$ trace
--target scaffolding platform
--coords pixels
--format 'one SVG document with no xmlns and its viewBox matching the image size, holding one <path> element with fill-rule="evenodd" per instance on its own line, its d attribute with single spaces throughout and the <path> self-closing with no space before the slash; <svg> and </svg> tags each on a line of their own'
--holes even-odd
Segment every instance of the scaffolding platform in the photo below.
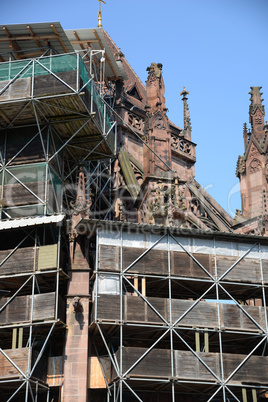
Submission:
<svg viewBox="0 0 268 402">
<path fill-rule="evenodd" d="M 18 60 L 0 63 L 0 128 L 6 129 L 35 124 L 42 126 L 50 124 L 66 146 L 73 157 L 85 160 L 115 155 L 115 129 L 116 125 L 109 109 L 99 93 L 100 89 L 94 82 L 79 52 L 65 54 L 47 56 L 37 59 Z"/>
</svg>

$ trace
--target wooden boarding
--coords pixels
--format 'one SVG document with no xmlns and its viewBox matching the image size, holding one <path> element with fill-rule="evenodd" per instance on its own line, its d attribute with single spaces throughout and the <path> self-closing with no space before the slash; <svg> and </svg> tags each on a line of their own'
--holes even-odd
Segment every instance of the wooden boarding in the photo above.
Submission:
<svg viewBox="0 0 268 402">
<path fill-rule="evenodd" d="M 28 191 L 25 187 L 18 183 L 4 185 L 3 192 L 3 202 L 6 207 L 10 206 L 11 207 L 20 205 L 24 206 L 25 205 L 30 205 L 40 203 L 40 200 L 36 197 L 29 191 L 30 190 L 36 195 L 43 201 L 45 201 L 45 181 L 39 182 L 33 182 L 25 183 L 25 186 L 30 189 Z"/>
<path fill-rule="evenodd" d="M 215 270 L 215 259 L 214 255 L 195 253 L 191 254 L 205 269 L 204 271 L 187 253 L 183 252 L 171 251 L 170 255 L 171 275 L 181 277 L 197 278 L 211 280 L 209 273 L 214 279 L 216 275 Z M 168 252 L 165 250 L 152 249 L 126 272 L 130 274 L 159 275 L 168 276 Z M 222 279 L 225 281 L 260 284 L 261 280 L 260 259 L 244 258 Z M 99 262 L 98 271 L 120 271 L 120 247 L 109 245 L 99 245 Z M 122 253 L 123 257 L 123 270 L 130 266 L 134 261 L 144 253 L 146 249 L 139 248 L 123 247 Z M 240 257 L 221 256 L 217 256 L 217 277 L 222 276 Z M 268 283 L 268 260 L 262 260 L 264 281 Z"/>
<path fill-rule="evenodd" d="M 13 325 L 17 323 L 27 322 L 31 322 L 31 306 L 32 298 L 31 294 L 26 296 L 18 296 L 13 299 L 5 308 L 0 314 L 0 325 Z M 55 299 L 56 293 L 52 291 L 51 293 L 39 294 L 34 295 L 33 316 L 33 321 L 42 321 L 51 320 L 55 319 Z M 59 315 L 62 320 L 64 319 L 64 310 L 63 308 L 64 304 L 63 300 L 59 296 Z M 2 298 L 0 301 L 0 308 L 4 305 L 9 298 Z"/>
<path fill-rule="evenodd" d="M 187 351 L 180 351 L 176 350 L 174 352 L 175 374 L 177 378 L 190 379 L 198 379 L 203 380 L 216 381 L 216 379 L 213 375 L 203 364 L 199 362 L 198 358 L 194 356 L 191 352 Z M 201 353 L 197 353 L 216 375 L 219 375 L 219 355 L 210 353 L 203 353 L 199 352 Z"/>
<path fill-rule="evenodd" d="M 120 248 L 115 246 L 101 246 L 103 245 L 99 246 L 99 260 L 98 262 L 100 271 L 120 271 Z"/>
<path fill-rule="evenodd" d="M 171 251 L 171 274 L 175 276 L 182 276 L 202 278 L 209 279 L 208 275 L 187 253 L 177 252 Z M 214 265 L 212 264 L 212 260 L 210 255 L 195 253 L 193 253 L 193 257 L 211 274 L 214 275 Z"/>
<path fill-rule="evenodd" d="M 104 376 L 105 375 L 108 384 L 111 380 L 111 371 L 112 365 L 110 359 L 107 357 L 101 357 L 99 358 L 95 356 L 89 358 L 88 382 L 88 388 L 95 389 L 106 389 L 106 384 Z"/>
<path fill-rule="evenodd" d="M 168 252 L 156 249 L 152 249 L 139 261 L 127 272 L 131 273 L 154 274 L 168 275 Z M 123 247 L 123 270 L 125 269 L 135 261 L 139 257 L 147 250 L 145 249 L 139 248 Z"/>
<path fill-rule="evenodd" d="M 176 377 L 179 378 L 191 379 L 208 380 L 208 379 L 217 381 L 215 377 L 190 351 L 175 351 Z M 230 384 L 234 382 L 255 383 L 267 383 L 268 367 L 268 358 L 260 356 L 251 356 L 249 359 L 230 380 Z M 228 378 L 238 366 L 246 357 L 246 355 L 224 353 L 223 356 L 223 367 L 225 375 L 225 378 Z M 205 353 L 199 352 L 198 355 L 217 376 L 220 377 L 220 355 L 217 353 Z"/>
<path fill-rule="evenodd" d="M 142 377 L 165 378 L 169 378 L 171 375 L 171 354 L 170 350 L 158 349 L 152 349 L 136 367 L 131 371 L 129 375 L 141 376 Z M 122 347 L 123 359 L 123 366 L 122 368 L 123 374 L 148 350 L 144 348 L 140 348 Z M 112 379 L 116 379 L 117 375 L 114 369 L 112 369 Z M 120 350 L 118 350 L 115 355 L 116 355 L 117 361 L 120 361 Z"/>
<path fill-rule="evenodd" d="M 260 282 L 261 278 L 260 261 L 256 259 L 247 258 L 243 258 L 224 278 L 223 280 L 229 281 L 244 282 L 256 283 Z M 221 256 L 217 256 L 217 264 L 218 278 L 222 276 L 233 264 L 235 264 L 239 257 Z M 212 258 L 214 264 L 214 255 Z"/>
<path fill-rule="evenodd" d="M 186 351 L 174 350 L 174 378 L 180 380 L 212 381 L 219 382 L 215 376 L 221 377 L 220 364 L 220 357 L 219 353 L 209 353 L 199 352 L 197 354 L 216 376 L 211 373 L 199 360 L 192 352 Z M 130 372 L 128 375 L 131 376 L 147 378 L 149 377 L 166 379 L 171 376 L 171 351 L 162 349 L 152 349 Z M 228 382 L 230 384 L 234 383 L 239 384 L 245 383 L 258 384 L 263 384 L 267 383 L 268 367 L 268 357 L 258 356 L 251 356 L 249 359 Z M 123 373 L 127 371 L 148 349 L 140 348 L 122 347 L 123 359 Z M 223 363 L 225 376 L 226 380 L 246 357 L 246 355 L 234 354 L 226 354 L 223 355 Z M 115 370 L 112 368 L 112 380 L 115 380 L 117 376 Z M 117 360 L 119 361 L 120 352 L 120 348 L 116 353 Z"/>
<path fill-rule="evenodd" d="M 55 245 L 41 246 L 36 249 L 36 254 L 34 247 L 22 247 L 17 249 L 0 267 L 0 276 L 5 275 L 26 273 L 29 272 L 57 269 L 57 244 L 53 244 Z M 11 248 L 7 250 L 0 250 L 0 263 L 13 251 Z"/>
<path fill-rule="evenodd" d="M 58 94 L 70 93 L 73 91 L 58 79 L 52 75 L 48 74 L 37 76 L 34 77 L 34 95 L 35 97 Z M 75 70 L 69 71 L 58 73 L 56 73 L 56 76 L 66 83 L 72 88 L 76 91 L 77 71 Z M 80 78 L 78 82 L 81 88 Z"/>
<path fill-rule="evenodd" d="M 46 181 L 39 181 L 35 182 L 25 183 L 26 188 L 19 183 L 3 185 L 3 203 L 5 207 L 22 206 L 32 205 L 37 204 L 45 203 L 45 196 L 47 196 L 47 205 L 52 208 L 52 211 L 56 211 L 56 206 L 55 197 L 52 185 L 46 185 Z M 0 186 L 0 191 L 2 190 L 2 186 Z M 46 187 L 47 189 L 47 195 L 46 192 Z"/>
<path fill-rule="evenodd" d="M 5 353 L 26 376 L 27 374 L 28 364 L 29 348 L 25 347 L 26 348 L 8 349 L 3 350 Z M 0 380 L 9 379 L 20 378 L 23 376 L 6 357 L 0 352 Z M 33 376 L 35 378 L 41 379 L 42 381 L 46 381 L 47 367 L 47 358 L 43 355 L 41 358 L 34 371 Z M 39 352 L 35 350 L 32 350 L 30 358 L 30 368 L 32 368 L 38 356 Z"/>
<path fill-rule="evenodd" d="M 148 324 L 164 324 L 164 321 L 158 315 L 141 297 L 129 296 L 123 296 L 123 320 L 127 322 L 132 322 Z M 184 318 L 179 321 L 178 326 L 209 328 L 218 328 L 218 310 L 216 302 L 208 302 L 200 301 L 191 311 L 186 314 Z M 237 306 L 223 303 L 219 305 L 221 327 L 227 330 L 254 331 L 260 331 L 259 327 Z M 120 321 L 120 295 L 115 295 L 102 294 L 98 296 L 97 307 L 97 319 L 110 322 L 116 321 Z M 176 299 L 172 299 L 172 316 L 173 322 L 177 321 L 186 311 L 194 305 L 194 301 Z M 148 297 L 147 300 L 160 314 L 166 321 L 170 321 L 169 299 Z M 242 306 L 247 313 L 265 330 L 265 316 L 263 307 L 249 306 Z M 95 312 L 95 303 L 93 303 L 93 319 Z"/>
<path fill-rule="evenodd" d="M 4 275 L 15 274 L 19 273 L 30 272 L 34 270 L 34 255 L 35 257 L 34 247 L 26 247 L 22 248 L 18 248 L 0 267 L 0 276 Z M 0 260 L 1 262 L 12 252 L 12 248 L 7 250 L 0 250 Z"/>
<path fill-rule="evenodd" d="M 29 349 L 27 348 L 21 348 L 19 349 L 10 349 L 4 350 L 4 351 L 14 363 L 18 366 L 21 371 L 25 373 L 27 372 L 28 362 L 28 357 Z M 21 373 L 7 360 L 1 352 L 0 354 L 0 379 L 11 378 L 17 378 L 21 377 Z"/>
</svg>

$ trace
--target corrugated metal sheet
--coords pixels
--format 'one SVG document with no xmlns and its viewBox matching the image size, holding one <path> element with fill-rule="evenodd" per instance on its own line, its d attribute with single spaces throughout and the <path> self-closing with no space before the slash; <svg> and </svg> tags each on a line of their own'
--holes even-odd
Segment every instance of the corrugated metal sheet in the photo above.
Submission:
<svg viewBox="0 0 268 402">
<path fill-rule="evenodd" d="M 128 77 L 122 63 L 119 59 L 117 61 L 115 58 L 109 47 L 104 35 L 102 28 L 87 29 L 65 30 L 65 32 L 72 45 L 75 50 L 81 51 L 81 47 L 79 43 L 72 43 L 78 41 L 74 33 L 75 31 L 81 41 L 85 41 L 85 46 L 87 49 L 87 44 L 90 44 L 90 47 L 94 50 L 100 50 L 105 49 L 106 57 L 105 69 L 106 75 L 112 79 L 116 79 L 116 78 L 121 76 L 125 81 Z M 96 43 L 96 34 L 100 41 Z M 96 56 L 99 60 L 101 58 L 101 54 Z M 115 76 L 114 71 L 116 74 Z"/>
<path fill-rule="evenodd" d="M 62 214 L 60 215 L 56 215 L 37 217 L 33 217 L 16 219 L 12 220 L 0 221 L 0 230 L 12 229 L 17 228 L 23 227 L 40 225 L 53 223 L 57 223 L 62 222 L 65 217 L 66 216 Z"/>
</svg>

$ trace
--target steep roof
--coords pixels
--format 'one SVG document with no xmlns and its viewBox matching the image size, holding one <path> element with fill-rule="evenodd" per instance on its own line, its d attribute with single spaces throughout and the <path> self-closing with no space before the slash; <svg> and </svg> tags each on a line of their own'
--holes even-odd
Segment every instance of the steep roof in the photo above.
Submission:
<svg viewBox="0 0 268 402">
<path fill-rule="evenodd" d="M 120 48 L 118 48 L 107 32 L 103 28 L 102 31 L 112 53 L 114 57 L 122 62 L 125 71 L 127 76 L 127 80 L 124 80 L 124 84 L 125 96 L 132 102 L 136 103 L 136 105 L 140 107 L 145 106 L 146 102 L 146 89 L 144 84 L 135 72 L 126 59 Z M 138 99 L 134 98 L 128 94 L 133 88 L 135 86 L 137 90 L 141 99 L 140 102 Z"/>
</svg>

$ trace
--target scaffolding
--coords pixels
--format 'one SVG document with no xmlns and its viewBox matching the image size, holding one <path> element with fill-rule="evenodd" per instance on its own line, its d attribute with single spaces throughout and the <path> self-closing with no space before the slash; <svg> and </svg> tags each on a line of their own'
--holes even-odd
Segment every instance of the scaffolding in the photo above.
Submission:
<svg viewBox="0 0 268 402">
<path fill-rule="evenodd" d="M 0 308 L 0 384 L 1 398 L 6 401 L 60 401 L 63 381 L 63 362 L 66 320 L 65 301 L 68 268 L 70 264 L 68 236 L 65 221 L 71 214 L 70 202 L 75 199 L 77 192 L 77 178 L 79 169 L 82 165 L 88 171 L 103 164 L 106 171 L 116 152 L 116 122 L 111 111 L 104 100 L 104 69 L 105 51 L 88 50 L 58 54 L 48 45 L 39 57 L 21 59 L 22 51 L 11 52 L 7 61 L 0 63 L 0 201 L 1 214 L 0 231 L 1 242 L 0 261 L 1 295 Z M 98 205 L 97 192 L 101 183 L 92 173 L 87 180 L 95 193 L 95 204 Z M 0 60 L 6 60 L 7 55 L 2 55 Z M 102 59 L 96 63 L 96 56 Z"/>
<path fill-rule="evenodd" d="M 84 220 L 80 226 L 85 233 L 85 226 L 92 235 L 96 229 L 96 266 L 91 279 L 94 296 L 89 330 L 92 338 L 91 365 L 98 359 L 104 380 L 101 385 L 92 385 L 91 393 L 93 401 L 100 390 L 94 388 L 106 388 L 108 401 L 227 401 L 256 401 L 266 394 L 268 366 L 267 346 L 267 285 L 268 243 L 263 238 L 216 234 L 195 236 L 193 232 L 178 233 L 173 229 L 131 224 L 120 225 L 110 222 L 95 223 Z"/>
<path fill-rule="evenodd" d="M 65 322 L 65 311 L 63 299 L 66 281 L 68 277 L 65 271 L 64 265 L 68 255 L 67 245 L 62 236 L 61 226 L 64 218 L 63 214 L 48 218 L 39 218 L 21 219 L 20 222 L 11 223 L 6 228 L 1 224 L 0 276 L 1 280 L 0 321 L 0 358 L 1 362 L 0 381 L 1 398 L 6 401 L 29 400 L 50 400 L 49 395 L 54 395 L 56 391 L 50 389 L 47 382 L 47 376 L 52 375 L 51 368 L 53 361 L 62 359 Z M 54 343 L 56 338 L 58 344 Z"/>
<path fill-rule="evenodd" d="M 83 370 L 83 397 L 94 401 L 193 402 L 228 401 L 255 402 L 268 396 L 267 314 L 268 242 L 262 237 L 210 232 L 204 233 L 154 225 L 132 224 L 131 219 L 136 219 L 136 208 L 141 188 L 131 168 L 133 160 L 122 147 L 117 159 L 117 120 L 123 137 L 125 128 L 157 157 L 161 159 L 143 139 L 142 134 L 124 120 L 125 110 L 121 113 L 116 84 L 106 80 L 105 67 L 104 33 L 100 31 L 69 32 L 69 36 L 80 51 L 70 52 L 71 44 L 58 24 L 21 27 L 25 35 L 15 36 L 16 27 L 4 28 L 7 38 L 0 40 L 0 44 L 10 40 L 12 50 L 0 55 L 0 233 L 1 246 L 0 255 L 0 392 L 5 401 L 62 401 L 65 395 L 61 394 L 64 378 L 70 383 L 77 381 L 68 371 L 68 357 L 79 353 L 89 371 Z M 127 79 L 124 68 L 108 48 L 107 65 L 114 81 Z M 72 337 L 77 327 L 84 344 L 83 349 Z M 38 45 L 38 49 L 29 49 L 29 39 Z M 48 42 L 49 37 L 53 43 L 44 48 L 39 41 Z M 17 41 L 23 37 L 26 42 L 18 48 Z M 66 290 L 68 281 L 76 291 Z M 126 178 L 125 184 L 120 176 L 120 168 Z M 89 43 L 102 49 L 88 49 Z M 66 321 L 71 332 L 66 336 Z M 33 32 L 38 29 L 44 30 L 38 35 Z M 135 165 L 141 175 L 143 168 Z M 71 390 L 66 400 L 72 400 Z M 49 28 L 53 33 L 43 33 Z M 61 47 L 66 53 L 58 52 Z M 67 294 L 67 304 L 63 299 Z"/>
</svg>

